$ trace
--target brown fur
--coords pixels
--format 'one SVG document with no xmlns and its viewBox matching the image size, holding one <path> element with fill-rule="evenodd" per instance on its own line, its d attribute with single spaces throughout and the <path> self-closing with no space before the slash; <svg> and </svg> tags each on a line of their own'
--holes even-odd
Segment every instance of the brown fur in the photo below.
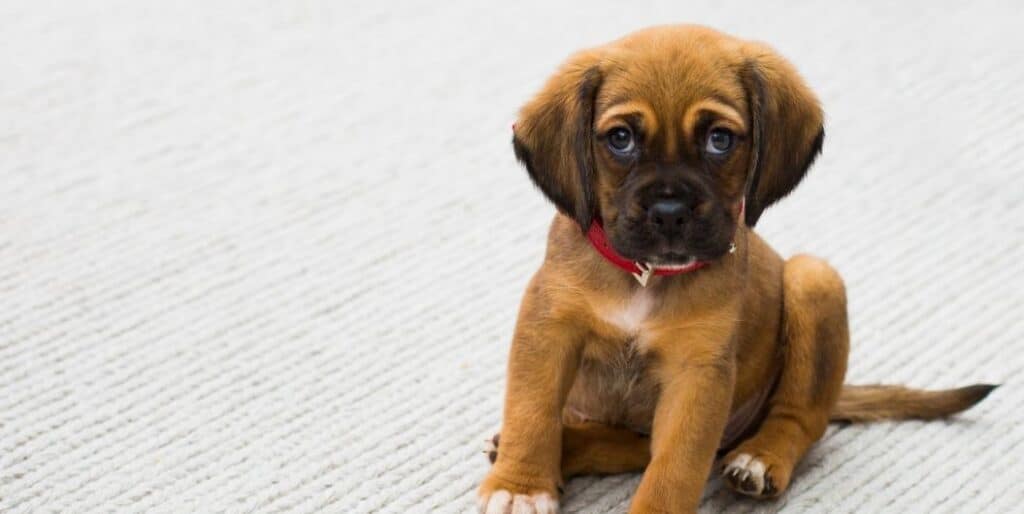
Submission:
<svg viewBox="0 0 1024 514">
<path fill-rule="evenodd" d="M 791 66 L 764 45 L 748 43 L 699 26 L 650 28 L 604 46 L 575 54 L 523 109 L 515 129 L 515 151 L 537 185 L 560 210 L 550 229 L 546 258 L 524 294 L 511 348 L 500 450 L 479 492 L 486 512 L 534 512 L 546 509 L 535 494 L 555 496 L 563 478 L 581 473 L 613 473 L 646 468 L 630 512 L 694 512 L 718 452 L 726 453 L 723 464 L 747 454 L 767 466 L 763 484 L 741 470 L 727 470 L 725 481 L 738 491 L 758 497 L 776 496 L 787 488 L 793 468 L 833 419 L 859 420 L 948 415 L 973 405 L 988 392 L 980 386 L 936 394 L 891 387 L 843 388 L 849 344 L 844 286 L 837 272 L 821 259 L 803 255 L 784 260 L 751 229 L 764 209 L 791 191 L 806 173 L 821 145 L 823 115 L 816 99 Z M 692 274 L 653 278 L 645 288 L 596 253 L 583 231 L 599 219 L 618 252 L 640 259 L 661 244 L 649 227 L 637 221 L 645 212 L 645 195 L 660 185 L 688 190 L 687 247 L 712 264 Z M 613 154 L 602 143 L 610 130 L 628 123 L 642 140 L 643 153 L 629 161 Z M 700 146 L 710 127 L 723 127 L 739 137 L 728 156 L 708 160 Z"/>
<path fill-rule="evenodd" d="M 854 422 L 912 419 L 929 420 L 942 418 L 964 410 L 978 403 L 990 394 L 998 386 L 986 384 L 978 384 L 949 390 L 929 391 L 908 388 L 896 385 L 882 385 L 844 386 L 839 398 L 830 415 L 832 421 Z"/>
</svg>

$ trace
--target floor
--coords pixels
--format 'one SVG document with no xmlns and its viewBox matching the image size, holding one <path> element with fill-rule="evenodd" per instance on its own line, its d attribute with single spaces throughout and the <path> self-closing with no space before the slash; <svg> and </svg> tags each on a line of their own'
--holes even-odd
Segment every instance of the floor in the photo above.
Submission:
<svg viewBox="0 0 1024 514">
<path fill-rule="evenodd" d="M 568 53 L 652 24 L 692 21 L 770 43 L 794 63 L 821 97 L 828 116 L 825 152 L 797 193 L 765 213 L 758 230 L 782 253 L 811 252 L 831 260 L 848 282 L 853 340 L 849 380 L 943 387 L 979 382 L 1004 383 L 987 401 L 956 419 L 930 423 L 885 423 L 831 429 L 802 464 L 788 495 L 769 504 L 742 500 L 710 481 L 701 513 L 1009 512 L 1020 508 L 1024 443 L 1024 100 L 1024 13 L 1017 2 L 974 2 L 945 7 L 936 2 L 794 2 L 772 7 L 762 2 L 544 2 L 342 3 L 338 2 L 6 2 L 0 5 L 0 63 L 0 440 L 0 512 L 466 512 L 474 509 L 474 489 L 488 468 L 482 442 L 500 427 L 505 362 L 518 299 L 544 251 L 544 232 L 553 212 L 512 158 L 509 127 L 518 108 Z M 626 512 L 638 475 L 573 480 L 563 499 L 565 513 Z"/>
</svg>

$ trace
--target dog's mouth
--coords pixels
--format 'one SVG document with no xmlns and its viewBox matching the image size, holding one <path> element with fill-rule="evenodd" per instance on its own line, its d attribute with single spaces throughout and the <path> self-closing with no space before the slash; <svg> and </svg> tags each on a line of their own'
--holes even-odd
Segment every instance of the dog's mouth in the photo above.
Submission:
<svg viewBox="0 0 1024 514">
<path fill-rule="evenodd" d="M 662 247 L 646 251 L 640 251 L 620 252 L 620 254 L 635 261 L 660 270 L 669 271 L 687 270 L 700 263 L 706 263 L 715 261 L 735 251 L 735 246 L 730 238 L 723 242 L 715 241 L 704 246 L 707 248 L 693 248 L 692 245 L 687 246 L 681 245 L 666 248 L 665 245 L 655 245 Z"/>
<path fill-rule="evenodd" d="M 620 216 L 604 225 L 609 243 L 620 256 L 645 266 L 665 271 L 686 271 L 701 263 L 707 263 L 716 261 L 733 251 L 734 226 L 716 227 L 709 221 L 698 219 L 690 233 L 663 234 L 653 230 L 642 221 Z"/>
<path fill-rule="evenodd" d="M 631 260 L 664 270 L 675 270 L 688 268 L 698 261 L 710 260 L 698 251 L 692 251 L 680 242 L 652 241 L 650 235 L 644 234 L 640 238 L 637 233 L 632 233 L 625 241 L 620 241 L 614 237 L 610 238 L 610 242 L 619 254 Z"/>
<path fill-rule="evenodd" d="M 660 269 L 669 270 L 681 270 L 691 267 L 698 260 L 696 256 L 677 253 L 668 253 L 649 259 L 647 263 Z"/>
</svg>

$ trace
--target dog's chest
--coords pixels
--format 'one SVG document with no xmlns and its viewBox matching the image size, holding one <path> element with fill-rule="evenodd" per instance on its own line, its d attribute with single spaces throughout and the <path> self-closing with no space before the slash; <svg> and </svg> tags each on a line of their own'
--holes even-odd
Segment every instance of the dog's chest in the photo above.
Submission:
<svg viewBox="0 0 1024 514">
<path fill-rule="evenodd" d="M 625 335 L 636 338 L 641 335 L 644 324 L 650 317 L 654 309 L 655 301 L 653 293 L 646 289 L 640 289 L 624 301 L 610 303 L 601 307 L 598 314 L 602 320 L 623 332 Z"/>
<path fill-rule="evenodd" d="M 649 430 L 655 400 L 657 396 L 657 386 L 650 374 L 650 363 L 645 342 L 645 328 L 649 326 L 657 306 L 656 298 L 649 290 L 641 289 L 626 299 L 602 305 L 594 312 L 607 326 L 595 328 L 594 338 L 586 351 L 567 405 L 570 415 L 577 420 L 589 420 L 626 426 L 639 431 Z"/>
<path fill-rule="evenodd" d="M 610 347 L 606 347 L 596 355 L 584 357 L 578 370 L 567 404 L 568 415 L 575 421 L 594 421 L 628 427 L 639 432 L 649 432 L 658 388 L 650 372 L 650 359 L 639 350 L 635 340 Z"/>
</svg>

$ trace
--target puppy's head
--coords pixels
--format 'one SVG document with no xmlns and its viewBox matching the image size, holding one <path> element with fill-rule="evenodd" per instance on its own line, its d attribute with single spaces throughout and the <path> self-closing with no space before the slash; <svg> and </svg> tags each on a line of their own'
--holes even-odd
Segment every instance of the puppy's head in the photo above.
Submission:
<svg viewBox="0 0 1024 514">
<path fill-rule="evenodd" d="M 678 26 L 647 29 L 607 45 L 573 55 L 522 110 L 515 127 L 514 149 L 536 184 L 561 211 L 576 220 L 584 231 L 595 221 L 602 222 L 613 247 L 626 258 L 658 265 L 680 265 L 693 259 L 712 260 L 728 252 L 745 200 L 745 224 L 754 225 L 764 209 L 790 192 L 799 183 L 821 148 L 823 115 L 816 99 L 791 66 L 768 48 L 700 27 Z"/>
</svg>

